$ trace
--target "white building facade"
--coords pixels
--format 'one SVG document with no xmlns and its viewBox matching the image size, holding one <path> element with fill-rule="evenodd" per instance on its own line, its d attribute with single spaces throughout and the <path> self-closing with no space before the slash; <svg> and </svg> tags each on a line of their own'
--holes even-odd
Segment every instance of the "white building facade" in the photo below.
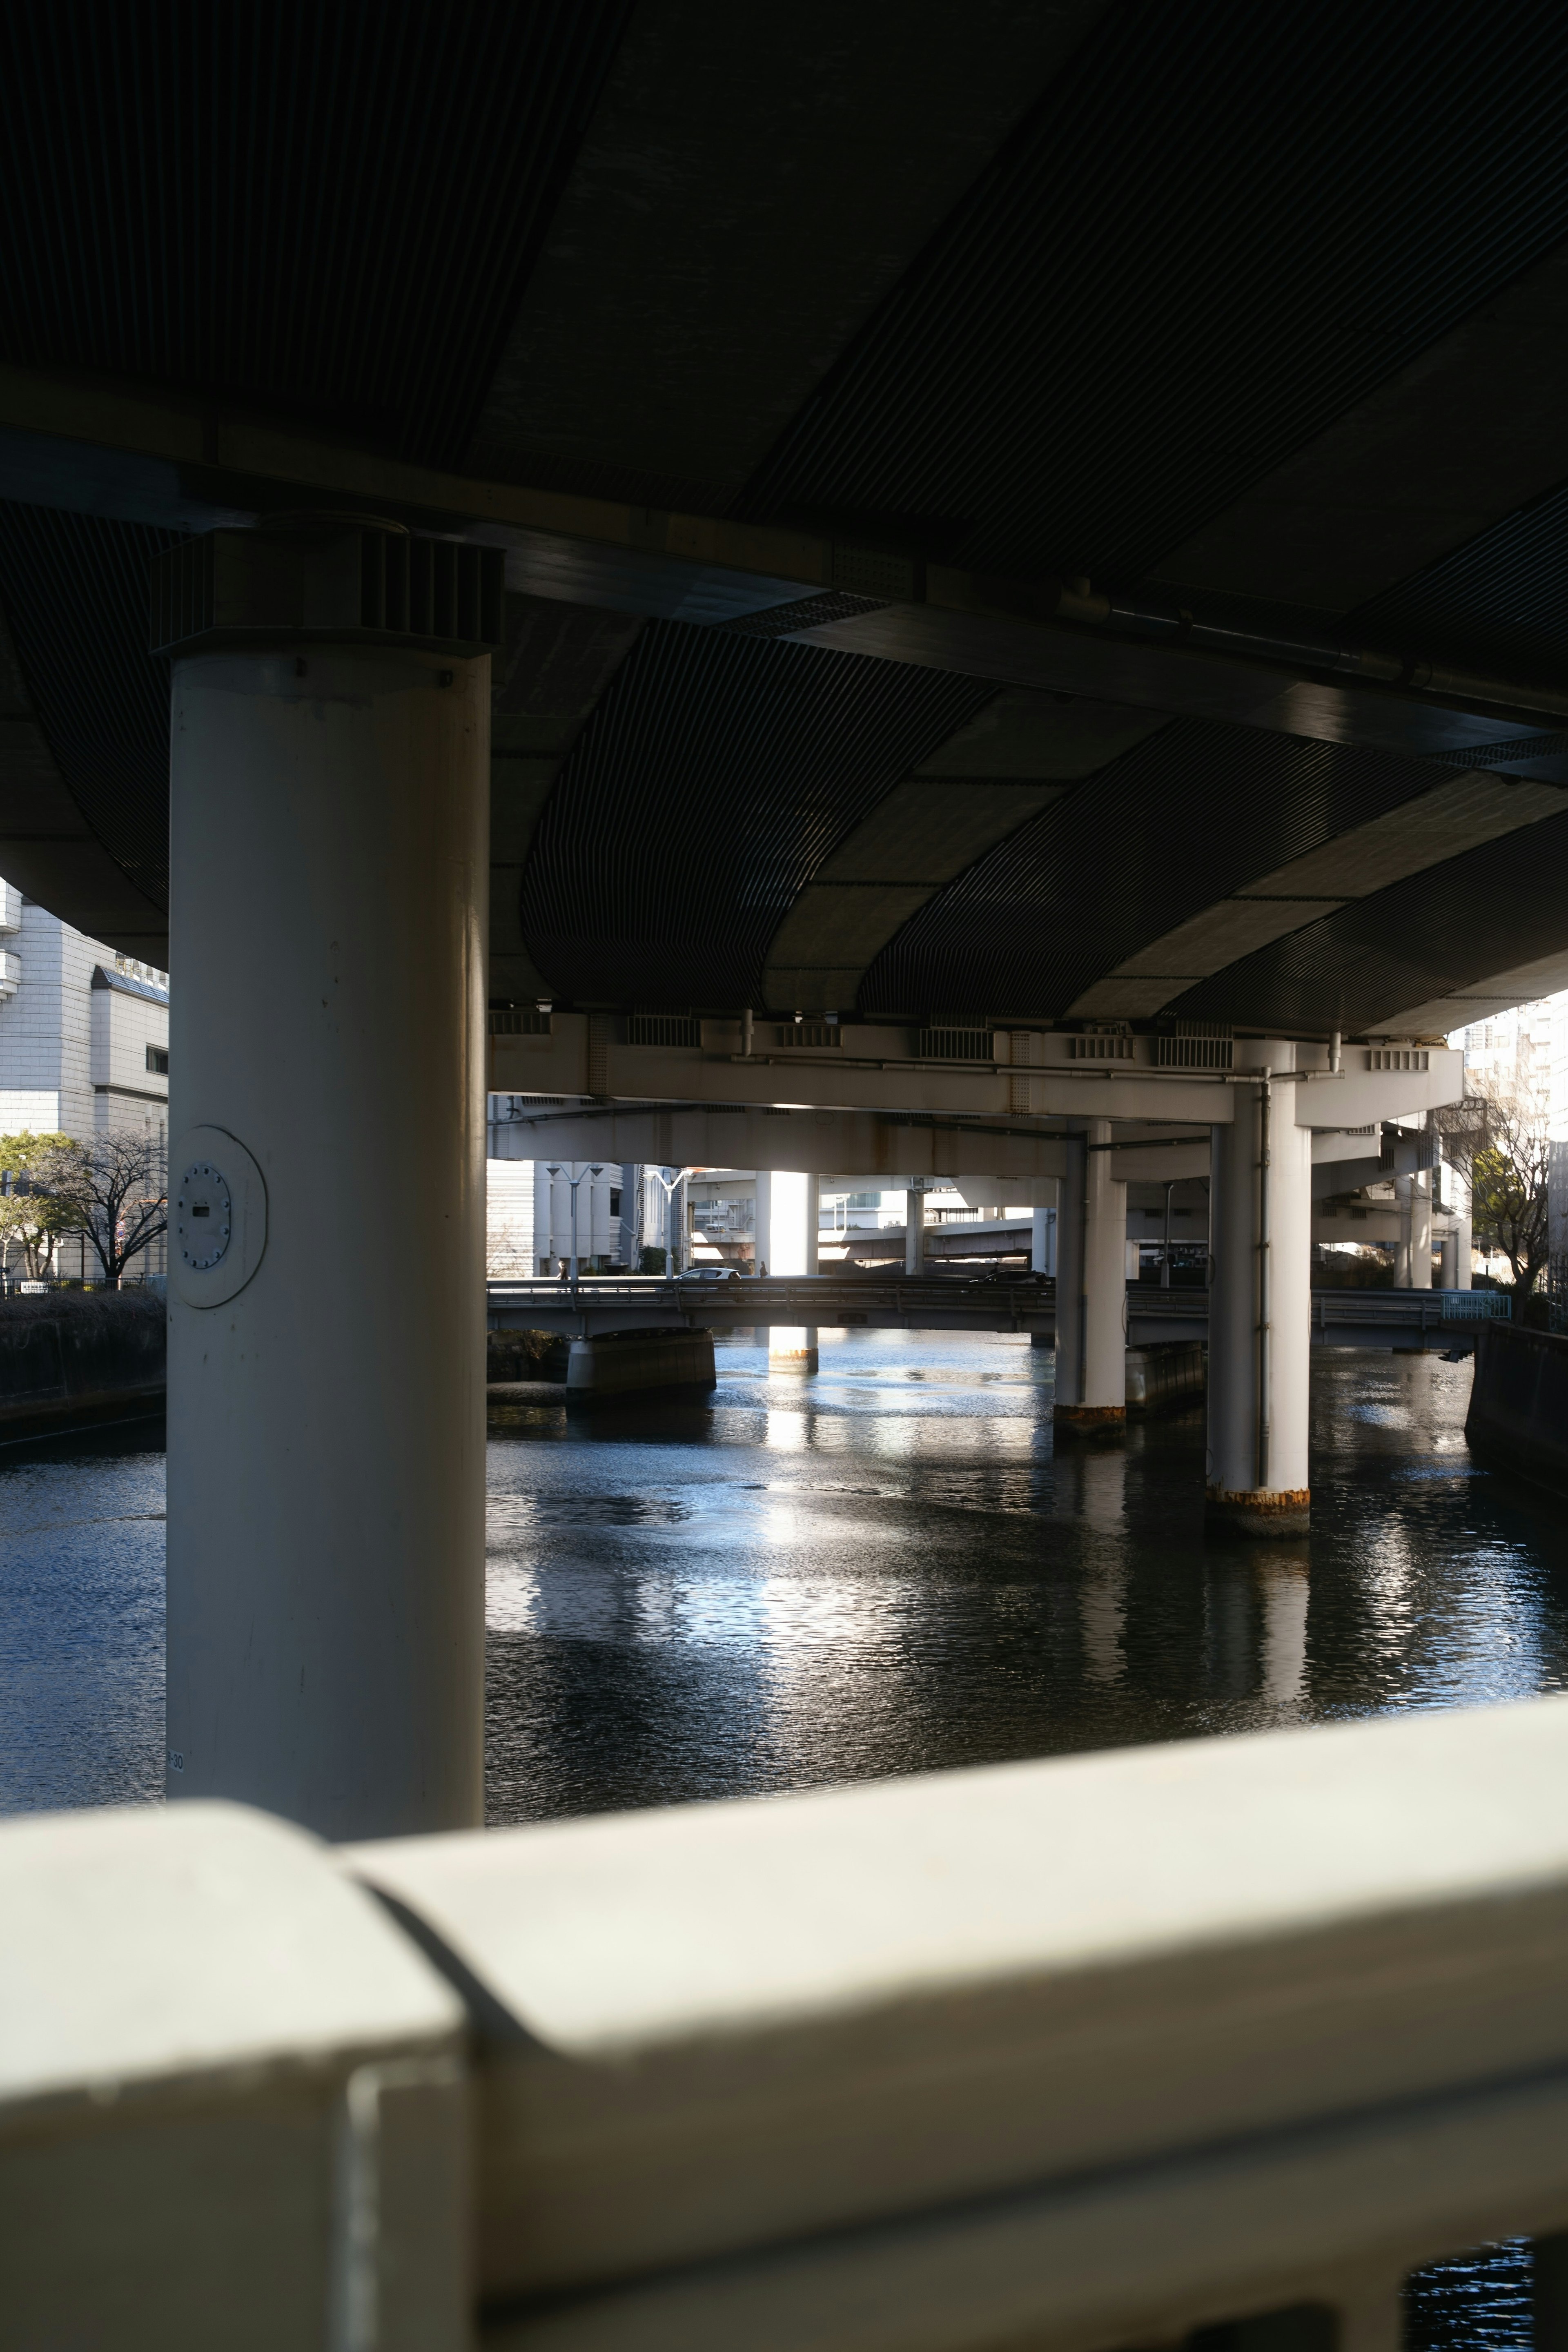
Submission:
<svg viewBox="0 0 1568 2352">
<path fill-rule="evenodd" d="M 0 1134 L 60 1132 L 84 1142 L 111 1129 L 144 1132 L 167 1145 L 169 976 L 92 940 L 0 882 Z"/>
<path fill-rule="evenodd" d="M 61 1133 L 83 1143 L 111 1131 L 146 1136 L 162 1172 L 167 1152 L 169 975 L 92 940 L 0 880 L 0 1135 Z M 60 1244 L 57 1270 L 69 1276 L 97 1279 L 98 1265 L 85 1239 L 68 1236 Z M 129 1271 L 160 1276 L 165 1269 L 165 1244 L 160 1240 Z"/>
</svg>

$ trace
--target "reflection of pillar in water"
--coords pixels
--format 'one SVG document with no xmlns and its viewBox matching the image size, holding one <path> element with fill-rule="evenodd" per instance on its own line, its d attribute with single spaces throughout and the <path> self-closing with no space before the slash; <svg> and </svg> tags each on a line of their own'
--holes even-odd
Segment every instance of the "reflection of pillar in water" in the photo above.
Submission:
<svg viewBox="0 0 1568 2352">
<path fill-rule="evenodd" d="M 1210 1556 L 1206 1594 L 1205 1685 L 1213 1696 L 1234 1701 L 1250 1700 L 1256 1686 L 1256 1595 L 1245 1558 L 1217 1551 Z"/>
<path fill-rule="evenodd" d="M 1260 1642 L 1261 1697 L 1276 1709 L 1299 1708 L 1307 1696 L 1307 1630 L 1310 1587 L 1307 1557 L 1298 1559 L 1274 1556 L 1260 1563 L 1262 1606 Z"/>
<path fill-rule="evenodd" d="M 1087 1526 L 1107 1532 L 1121 1530 L 1124 1509 L 1127 1456 L 1120 1448 L 1087 1454 L 1082 1464 L 1078 1489 L 1078 1515 Z"/>
<path fill-rule="evenodd" d="M 1085 1676 L 1093 1683 L 1109 1684 L 1119 1681 L 1124 1670 L 1124 1644 L 1126 1613 L 1126 1591 L 1129 1570 L 1125 1562 L 1120 1562 L 1086 1574 L 1080 1594 L 1080 1613 Z"/>
</svg>

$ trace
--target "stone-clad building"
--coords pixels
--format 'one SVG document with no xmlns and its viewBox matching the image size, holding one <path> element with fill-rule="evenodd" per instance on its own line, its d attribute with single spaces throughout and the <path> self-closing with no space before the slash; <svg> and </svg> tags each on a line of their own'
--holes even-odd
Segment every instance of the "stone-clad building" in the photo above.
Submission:
<svg viewBox="0 0 1568 2352">
<path fill-rule="evenodd" d="M 0 881 L 0 1134 L 62 1132 L 82 1142 L 111 1131 L 145 1133 L 162 1160 L 167 1150 L 169 999 L 168 974 L 94 941 Z M 84 1243 L 68 1239 L 62 1246 L 60 1271 L 93 1278 L 96 1267 Z M 163 1271 L 163 1244 L 146 1253 L 146 1273 Z"/>
</svg>

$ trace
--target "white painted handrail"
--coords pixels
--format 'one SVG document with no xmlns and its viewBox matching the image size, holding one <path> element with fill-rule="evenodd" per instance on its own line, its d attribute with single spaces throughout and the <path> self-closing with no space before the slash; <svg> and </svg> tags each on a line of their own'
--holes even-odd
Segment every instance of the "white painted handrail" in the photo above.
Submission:
<svg viewBox="0 0 1568 2352">
<path fill-rule="evenodd" d="M 5 1958 L 0 2012 L 0 2231 L 25 2209 L 35 2298 L 66 2259 L 75 2304 L 157 2267 L 160 2230 L 204 2293 L 244 2260 L 289 2283 L 296 2327 L 129 2330 L 111 2340 L 446 2347 L 466 2326 L 456 2232 L 473 2219 L 485 2344 L 534 2352 L 977 2352 L 1013 2343 L 1076 2352 L 1176 2339 L 1196 2325 L 1315 2303 L 1336 2313 L 1350 2352 L 1395 2344 L 1400 2280 L 1416 2263 L 1496 2235 L 1552 2233 L 1568 2226 L 1568 1699 L 1137 1750 L 811 1794 L 329 1851 L 236 1808 L 78 1817 L 0 1830 Z M 466 2006 L 479 2131 L 473 2183 L 463 2167 L 455 1987 Z M 117 2167 L 127 2167 L 135 2239 L 117 2221 Z M 416 2335 L 396 2284 L 424 2281 Z"/>
</svg>

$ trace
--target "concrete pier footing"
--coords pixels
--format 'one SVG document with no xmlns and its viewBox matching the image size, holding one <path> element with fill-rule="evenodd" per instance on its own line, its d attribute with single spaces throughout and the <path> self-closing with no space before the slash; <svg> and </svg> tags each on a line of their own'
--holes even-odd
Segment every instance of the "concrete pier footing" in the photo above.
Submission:
<svg viewBox="0 0 1568 2352">
<path fill-rule="evenodd" d="M 568 1406 L 584 1406 L 610 1399 L 677 1390 L 712 1389 L 716 1383 L 712 1333 L 703 1329 L 622 1333 L 571 1341 L 566 1383 Z"/>
<path fill-rule="evenodd" d="M 1206 1490 L 1206 1518 L 1211 1526 L 1224 1527 L 1242 1535 L 1270 1539 L 1306 1533 L 1310 1528 L 1310 1490 L 1227 1490 L 1210 1482 Z"/>
<path fill-rule="evenodd" d="M 1124 1429 L 1127 1416 L 1125 1405 L 1087 1406 L 1058 1403 L 1053 1410 L 1053 1422 L 1059 1434 L 1103 1435 L 1118 1433 Z"/>
</svg>

